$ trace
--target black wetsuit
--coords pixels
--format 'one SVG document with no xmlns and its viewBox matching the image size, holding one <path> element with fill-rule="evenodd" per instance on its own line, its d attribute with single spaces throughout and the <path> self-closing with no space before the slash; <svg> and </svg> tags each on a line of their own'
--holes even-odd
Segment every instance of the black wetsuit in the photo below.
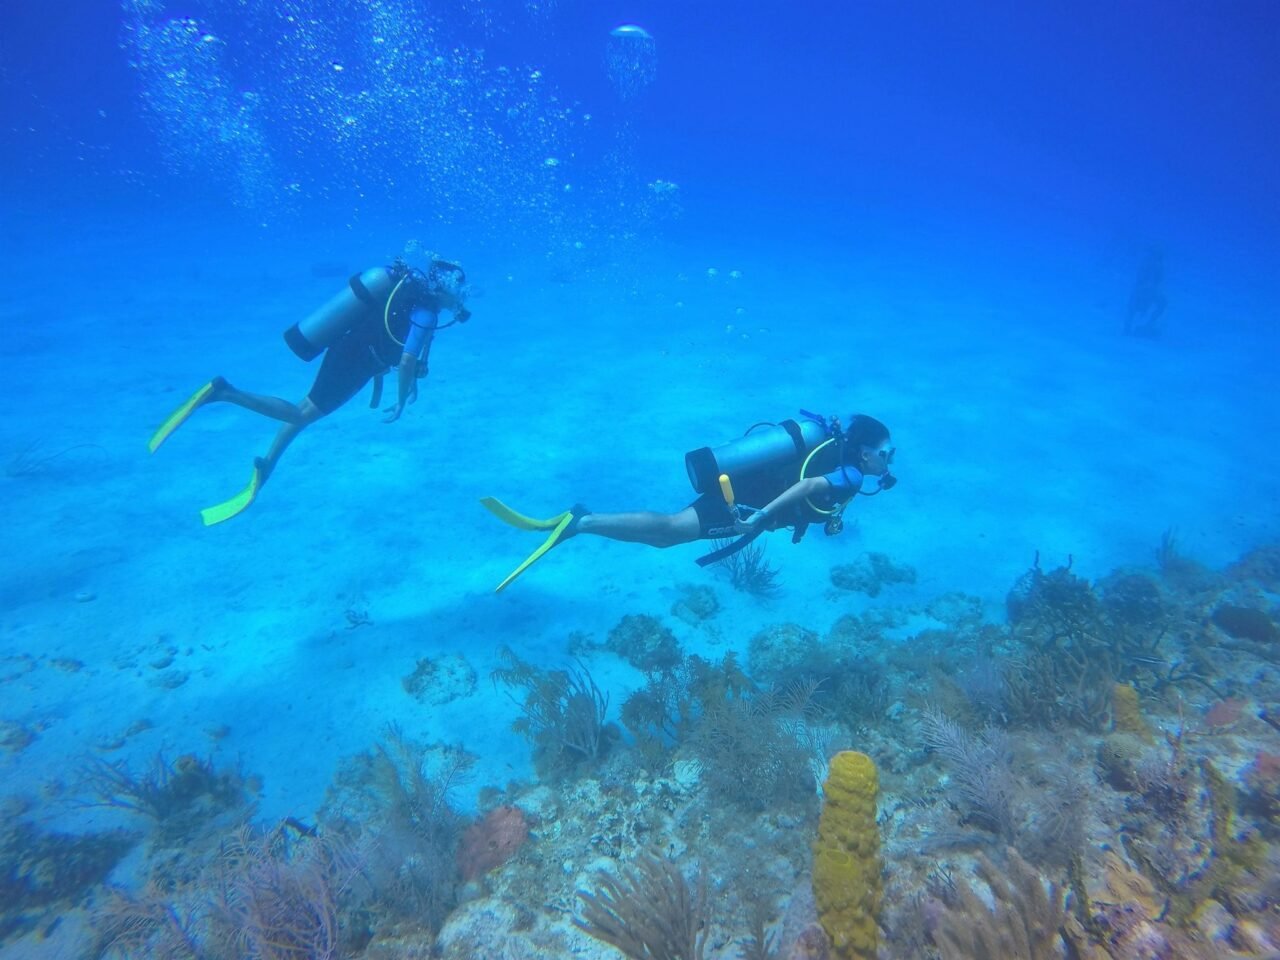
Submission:
<svg viewBox="0 0 1280 960">
<path fill-rule="evenodd" d="M 834 444 L 816 453 L 809 465 L 807 476 L 823 476 L 831 486 L 823 495 L 814 498 L 815 504 L 823 510 L 831 510 L 855 496 L 862 486 L 863 476 L 857 469 L 840 463 L 838 450 Z M 799 480 L 801 461 L 797 460 L 769 470 L 749 474 L 733 480 L 735 501 L 739 504 L 757 509 L 765 507 Z M 698 516 L 701 538 L 706 539 L 724 539 L 736 536 L 734 525 L 735 517 L 719 493 L 701 495 L 691 504 Z M 829 515 L 814 509 L 804 499 L 791 508 L 769 516 L 764 528 L 770 531 L 785 527 L 796 527 L 800 534 L 809 523 L 824 523 Z"/>
<path fill-rule="evenodd" d="M 308 394 L 312 403 L 326 415 L 343 406 L 372 379 L 398 364 L 414 327 L 426 327 L 428 335 L 419 360 L 425 364 L 442 302 L 428 287 L 421 274 L 411 272 L 395 292 L 389 316 L 384 319 L 387 297 L 373 298 L 360 282 L 358 274 L 350 281 L 353 291 L 367 305 L 363 315 L 348 331 L 327 348 L 315 380 Z M 406 272 L 403 268 L 390 267 L 393 284 L 400 283 Z"/>
</svg>

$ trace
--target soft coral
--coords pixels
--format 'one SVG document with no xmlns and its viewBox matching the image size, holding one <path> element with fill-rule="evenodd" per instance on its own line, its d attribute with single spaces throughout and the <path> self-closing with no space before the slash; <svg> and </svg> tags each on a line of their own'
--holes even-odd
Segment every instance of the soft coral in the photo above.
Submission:
<svg viewBox="0 0 1280 960">
<path fill-rule="evenodd" d="M 529 837 L 529 824 L 525 815 L 519 808 L 512 806 L 499 806 L 468 828 L 464 834 L 457 855 L 457 863 L 464 879 L 470 881 L 511 859 Z"/>
</svg>

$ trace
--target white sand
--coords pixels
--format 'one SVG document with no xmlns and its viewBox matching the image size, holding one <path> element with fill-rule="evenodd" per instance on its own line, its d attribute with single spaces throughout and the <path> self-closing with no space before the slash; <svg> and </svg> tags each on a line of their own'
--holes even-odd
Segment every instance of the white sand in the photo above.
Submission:
<svg viewBox="0 0 1280 960">
<path fill-rule="evenodd" d="M 87 825 L 86 812 L 63 802 L 85 757 L 148 759 L 194 752 L 265 776 L 264 816 L 312 815 L 340 757 L 369 747 L 392 722 L 412 736 L 460 742 L 482 757 L 478 784 L 531 776 L 528 746 L 507 731 L 516 707 L 487 681 L 499 646 L 559 666 L 572 630 L 602 637 L 626 613 L 661 615 L 690 649 L 718 655 L 772 622 L 797 621 L 818 630 L 871 603 L 915 603 L 954 589 L 980 596 L 999 617 L 1005 592 L 1035 556 L 1098 577 L 1118 565 L 1148 565 L 1164 529 L 1193 557 L 1217 566 L 1278 534 L 1274 356 L 1266 316 L 1244 292 L 1234 302 L 1190 281 L 1171 293 L 1168 336 L 1149 342 L 1117 336 L 1129 265 L 1007 260 L 1016 251 L 958 245 L 946 260 L 787 236 L 677 240 L 634 266 L 635 283 L 554 282 L 540 254 L 517 262 L 471 246 L 461 230 L 437 246 L 462 257 L 479 288 L 473 323 L 440 335 L 422 398 L 397 425 L 383 426 L 363 395 L 300 438 L 250 512 L 218 528 L 203 529 L 197 511 L 238 491 L 275 426 L 230 406 L 202 410 L 152 458 L 144 446 L 151 429 L 196 386 L 218 372 L 244 388 L 301 398 L 315 371 L 289 354 L 279 333 L 345 281 L 310 272 L 316 262 L 357 270 L 396 248 L 402 237 L 367 227 L 319 238 L 179 221 L 159 230 L 146 212 L 62 233 L 40 217 L 11 224 L 0 368 L 7 395 L 0 447 L 7 456 L 38 440 L 45 454 L 82 443 L 29 476 L 5 477 L 0 657 L 34 656 L 36 668 L 0 686 L 0 717 L 39 732 L 26 751 L 0 753 L 4 792 L 36 797 L 43 823 Z M 798 548 L 776 533 L 768 547 L 785 589 L 765 606 L 694 566 L 701 544 L 662 551 L 581 538 L 546 558 L 501 596 L 490 590 L 539 541 L 493 520 L 476 502 L 491 493 L 532 514 L 554 513 L 579 500 L 596 509 L 679 509 L 692 499 L 681 459 L 688 448 L 727 441 L 755 421 L 794 415 L 800 406 L 843 414 L 860 409 L 888 422 L 898 448 L 898 489 L 852 507 L 858 529 L 828 540 L 815 528 Z M 475 695 L 431 711 L 410 700 L 399 683 L 420 657 L 462 651 L 481 676 Z M 918 570 L 919 584 L 870 599 L 832 591 L 828 570 L 873 549 Z M 712 583 L 722 603 L 719 644 L 668 614 L 683 584 Z M 642 678 L 607 654 L 589 662 L 616 707 Z M 169 646 L 187 681 L 173 690 L 155 686 L 155 662 Z M 142 717 L 155 725 L 113 752 L 96 749 Z M 347 609 L 366 610 L 373 624 L 349 628 Z M 53 657 L 83 661 L 79 673 L 57 667 Z"/>
</svg>

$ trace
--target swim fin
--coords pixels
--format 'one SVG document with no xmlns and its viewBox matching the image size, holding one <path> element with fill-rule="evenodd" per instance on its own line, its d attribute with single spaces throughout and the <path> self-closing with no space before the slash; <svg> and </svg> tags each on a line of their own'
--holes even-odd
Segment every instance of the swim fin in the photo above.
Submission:
<svg viewBox="0 0 1280 960">
<path fill-rule="evenodd" d="M 487 502 L 486 504 L 493 512 L 514 525 L 519 526 L 523 523 L 554 524 L 548 536 L 539 547 L 535 550 L 495 588 L 495 593 L 500 592 L 555 546 L 576 533 L 578 520 L 589 512 L 584 507 L 578 506 L 555 517 L 544 521 L 530 519 L 501 507 L 521 522 L 513 522 Z M 546 526 L 526 527 L 521 529 L 546 529 Z"/>
<path fill-rule="evenodd" d="M 155 432 L 148 442 L 149 452 L 154 453 L 172 433 L 176 431 L 196 410 L 208 401 L 213 392 L 226 384 L 225 378 L 215 377 L 196 391 L 193 395 L 173 412 Z"/>
<path fill-rule="evenodd" d="M 202 510 L 201 516 L 205 526 L 211 526 L 229 520 L 245 510 L 253 503 L 266 478 L 262 458 L 256 458 L 251 479 L 245 488 L 229 500 Z"/>
<path fill-rule="evenodd" d="M 552 530 L 572 511 L 568 511 L 547 519 L 537 519 L 528 517 L 513 510 L 495 498 L 485 497 L 480 501 L 483 506 L 500 519 L 512 526 L 525 531 Z"/>
</svg>

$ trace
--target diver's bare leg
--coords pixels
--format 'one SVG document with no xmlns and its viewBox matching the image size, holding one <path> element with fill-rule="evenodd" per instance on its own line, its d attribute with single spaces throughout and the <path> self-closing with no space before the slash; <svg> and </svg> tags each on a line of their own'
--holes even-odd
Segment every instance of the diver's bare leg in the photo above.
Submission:
<svg viewBox="0 0 1280 960">
<path fill-rule="evenodd" d="M 286 423 L 304 426 L 316 418 L 307 419 L 304 409 L 311 401 L 305 400 L 300 404 L 294 404 L 282 398 L 251 393 L 241 390 L 222 379 L 206 402 L 227 402 L 260 414 Z"/>
<path fill-rule="evenodd" d="M 309 398 L 305 398 L 295 407 L 299 419 L 295 422 L 287 422 L 277 433 L 266 456 L 254 460 L 261 473 L 262 484 L 270 476 L 279 460 L 292 442 L 307 426 L 324 416 Z"/>
<path fill-rule="evenodd" d="M 700 529 L 696 511 L 691 507 L 675 514 L 664 514 L 653 512 L 639 512 L 608 514 L 590 513 L 581 517 L 577 525 L 577 534 L 592 534 L 619 541 L 640 543 L 656 547 L 668 547 L 691 542 L 700 538 Z"/>
</svg>

